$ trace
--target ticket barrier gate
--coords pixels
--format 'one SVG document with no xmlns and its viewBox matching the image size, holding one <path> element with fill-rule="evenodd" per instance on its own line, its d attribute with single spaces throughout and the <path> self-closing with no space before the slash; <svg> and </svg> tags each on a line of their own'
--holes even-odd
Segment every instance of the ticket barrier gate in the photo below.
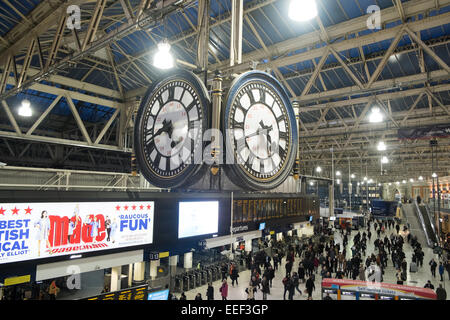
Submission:
<svg viewBox="0 0 450 320">
<path fill-rule="evenodd" d="M 208 273 L 206 269 L 203 269 L 201 272 L 201 285 L 203 285 L 207 284 L 208 280 L 207 277 L 208 279 Z"/>
<path fill-rule="evenodd" d="M 181 275 L 175 275 L 177 276 L 173 277 L 173 282 L 172 287 L 174 292 L 178 292 L 178 293 L 183 291 L 183 276 Z"/>
<path fill-rule="evenodd" d="M 212 271 L 212 277 L 213 281 L 216 281 L 220 279 L 221 275 L 220 269 L 216 264 L 214 267 L 213 265 L 211 269 Z"/>
<path fill-rule="evenodd" d="M 195 279 L 195 286 L 197 287 L 201 286 L 201 279 L 202 275 L 201 270 L 196 270 L 194 271 Z"/>
<path fill-rule="evenodd" d="M 206 270 L 206 281 L 207 283 L 211 282 L 212 284 L 213 280 L 213 272 L 212 267 L 207 267 Z"/>
<path fill-rule="evenodd" d="M 196 286 L 196 278 L 195 274 L 191 271 L 191 273 L 190 271 L 188 275 L 189 281 L 189 290 L 194 289 Z"/>
<path fill-rule="evenodd" d="M 184 292 L 189 291 L 190 289 L 190 278 L 188 274 L 187 273 L 183 273 L 182 278 L 182 287 Z"/>
</svg>

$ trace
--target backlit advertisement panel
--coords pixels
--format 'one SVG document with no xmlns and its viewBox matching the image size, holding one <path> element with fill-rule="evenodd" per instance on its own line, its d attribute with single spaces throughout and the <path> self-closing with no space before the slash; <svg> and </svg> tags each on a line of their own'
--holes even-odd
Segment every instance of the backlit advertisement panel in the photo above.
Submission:
<svg viewBox="0 0 450 320">
<path fill-rule="evenodd" d="M 119 201 L 115 202 L 69 202 L 47 203 L 0 203 L 0 264 L 12 262 L 83 253 L 102 250 L 113 249 L 153 243 L 154 201 Z"/>
</svg>

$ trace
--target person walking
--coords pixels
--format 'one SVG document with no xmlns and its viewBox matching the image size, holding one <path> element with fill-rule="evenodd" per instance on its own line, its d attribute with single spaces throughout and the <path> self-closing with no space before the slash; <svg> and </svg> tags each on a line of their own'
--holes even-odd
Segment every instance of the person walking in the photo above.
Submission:
<svg viewBox="0 0 450 320">
<path fill-rule="evenodd" d="M 306 286 L 307 291 L 308 295 L 308 298 L 312 298 L 312 294 L 315 289 L 315 285 L 313 280 L 312 279 L 311 275 L 306 282 L 305 286 Z"/>
<path fill-rule="evenodd" d="M 222 300 L 227 300 L 228 292 L 228 287 L 227 280 L 223 280 L 222 286 L 219 289 L 220 292 L 222 297 Z"/>
<path fill-rule="evenodd" d="M 437 298 L 437 300 L 446 300 L 447 296 L 446 290 L 442 287 L 442 284 L 439 284 L 439 286 L 436 290 Z"/>
<path fill-rule="evenodd" d="M 291 278 L 288 284 L 288 298 L 289 300 L 293 300 L 293 297 L 295 293 L 295 287 L 294 280 L 295 279 Z"/>
<path fill-rule="evenodd" d="M 252 281 L 250 281 L 248 286 L 245 290 L 245 291 L 247 294 L 247 300 L 255 300 L 255 296 L 254 295 L 257 290 L 255 286 L 253 286 Z"/>
<path fill-rule="evenodd" d="M 221 270 L 222 277 L 222 281 L 227 280 L 227 267 L 225 263 L 222 263 Z"/>
<path fill-rule="evenodd" d="M 285 266 L 286 271 L 286 275 L 290 275 L 292 270 L 293 263 L 292 261 L 288 261 Z"/>
<path fill-rule="evenodd" d="M 294 272 L 292 277 L 294 288 L 298 291 L 300 295 L 302 294 L 301 290 L 298 288 L 299 284 L 299 277 L 297 273 L 295 272 Z"/>
<path fill-rule="evenodd" d="M 441 261 L 439 264 L 438 272 L 439 270 L 440 280 L 441 282 L 444 281 L 443 277 L 445 269 L 444 270 L 444 266 Z"/>
<path fill-rule="evenodd" d="M 209 282 L 208 285 L 206 294 L 207 298 L 207 300 L 214 300 L 214 289 L 211 282 Z"/>
<path fill-rule="evenodd" d="M 403 285 L 402 273 L 400 269 L 397 269 L 396 274 L 397 284 L 399 285 Z"/>
<path fill-rule="evenodd" d="M 436 277 L 436 270 L 437 264 L 435 260 L 433 259 L 435 258 L 431 259 L 429 263 L 432 276 L 435 277 Z"/>
<path fill-rule="evenodd" d="M 239 275 L 238 271 L 237 266 L 233 263 L 230 270 L 230 277 L 232 281 L 232 285 L 234 288 L 234 283 L 235 281 L 238 286 L 238 279 Z"/>
<path fill-rule="evenodd" d="M 282 282 L 284 287 L 283 300 L 287 300 L 285 298 L 286 292 L 288 292 L 290 283 L 291 282 L 291 278 L 290 278 L 289 274 L 285 274 L 287 275 L 283 278 Z"/>
</svg>

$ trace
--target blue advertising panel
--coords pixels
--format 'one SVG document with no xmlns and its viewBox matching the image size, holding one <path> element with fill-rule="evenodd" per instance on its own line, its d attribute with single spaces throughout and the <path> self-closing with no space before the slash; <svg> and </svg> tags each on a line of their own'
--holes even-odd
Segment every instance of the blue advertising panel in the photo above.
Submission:
<svg viewBox="0 0 450 320">
<path fill-rule="evenodd" d="M 148 294 L 148 300 L 168 300 L 169 290 L 167 289 L 165 290 L 152 292 Z"/>
</svg>

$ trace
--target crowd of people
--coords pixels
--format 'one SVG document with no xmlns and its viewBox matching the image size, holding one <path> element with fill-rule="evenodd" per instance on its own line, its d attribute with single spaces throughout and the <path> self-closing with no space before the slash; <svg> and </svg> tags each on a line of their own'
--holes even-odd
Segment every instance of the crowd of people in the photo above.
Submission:
<svg viewBox="0 0 450 320">
<path fill-rule="evenodd" d="M 303 294 L 300 284 L 304 284 L 305 294 L 309 300 L 313 300 L 313 293 L 316 288 L 316 278 L 333 278 L 383 282 L 388 267 L 392 266 L 395 271 L 396 284 L 403 284 L 407 281 L 408 267 L 411 273 L 423 267 L 425 254 L 420 243 L 414 235 L 409 232 L 408 228 L 393 220 L 381 221 L 370 219 L 362 230 L 354 231 L 348 226 L 343 228 L 333 236 L 329 229 L 321 228 L 317 231 L 316 235 L 305 242 L 300 241 L 297 237 L 288 237 L 282 241 L 275 241 L 265 242 L 262 247 L 271 250 L 260 250 L 254 254 L 248 253 L 245 257 L 245 267 L 251 272 L 249 284 L 245 286 L 245 293 L 248 300 L 254 300 L 259 289 L 264 300 L 269 298 L 276 272 L 282 273 L 283 299 L 293 300 L 296 293 Z M 219 290 L 222 298 L 226 301 L 228 294 L 228 276 L 231 280 L 231 286 L 238 285 L 239 267 L 234 263 L 222 266 L 222 284 Z M 429 261 L 431 276 L 436 279 L 436 269 L 439 273 L 441 282 L 444 280 L 444 274 L 446 270 L 450 280 L 450 263 L 446 256 L 442 255 L 437 263 L 434 258 Z M 438 299 L 446 300 L 446 292 L 441 283 L 436 291 Z M 208 300 L 214 299 L 212 284 L 208 284 L 207 295 Z M 408 261 L 404 250 L 412 250 L 412 259 Z M 435 289 L 429 280 L 424 287 Z M 298 268 L 294 269 L 294 260 L 298 258 Z M 323 299 L 328 300 L 332 298 L 327 294 Z M 196 298 L 201 299 L 200 293 Z"/>
</svg>

